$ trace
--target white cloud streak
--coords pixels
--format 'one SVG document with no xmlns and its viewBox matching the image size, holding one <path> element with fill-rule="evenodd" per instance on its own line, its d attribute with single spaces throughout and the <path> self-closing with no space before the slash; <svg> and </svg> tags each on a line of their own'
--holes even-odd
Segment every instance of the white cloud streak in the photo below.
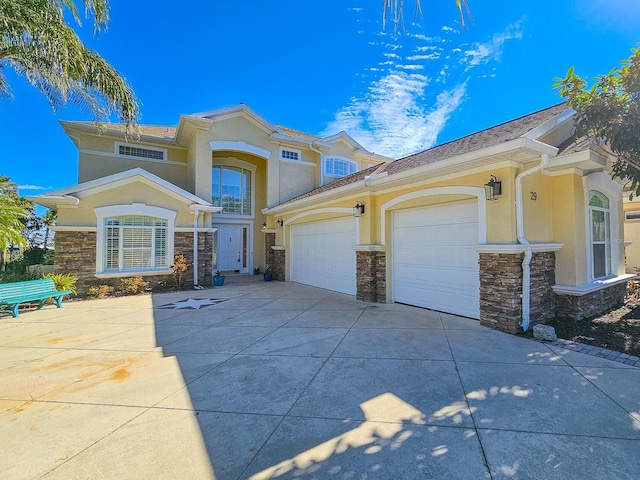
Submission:
<svg viewBox="0 0 640 480">
<path fill-rule="evenodd" d="M 471 49 L 464 51 L 465 61 L 467 64 L 466 70 L 481 64 L 485 64 L 492 60 L 499 61 L 503 52 L 505 41 L 513 39 L 522 39 L 521 20 L 513 24 L 509 25 L 505 31 L 494 35 L 491 41 L 484 43 L 476 43 Z"/>
<path fill-rule="evenodd" d="M 499 60 L 507 40 L 522 38 L 521 21 L 508 26 L 504 32 L 496 34 L 487 43 L 478 43 L 471 46 L 462 44 L 446 50 L 441 46 L 444 40 L 440 37 L 427 37 L 423 35 L 407 35 L 418 41 L 411 49 L 411 55 L 401 56 L 396 46 L 380 45 L 386 50 L 377 65 L 368 69 L 379 77 L 371 83 L 363 94 L 351 99 L 348 104 L 339 110 L 321 135 L 331 135 L 344 130 L 368 150 L 393 158 L 399 158 L 432 147 L 452 115 L 464 101 L 470 77 L 464 72 L 489 62 Z M 494 72 L 479 72 L 487 76 L 495 76 Z M 442 28 L 447 34 L 453 33 L 452 29 Z"/>
<path fill-rule="evenodd" d="M 30 184 L 27 184 L 25 185 L 18 185 L 17 189 L 22 190 L 26 190 L 39 191 L 50 190 L 53 188 L 50 186 L 46 186 L 48 187 Z"/>
<path fill-rule="evenodd" d="M 421 100 L 425 95 L 425 91 L 430 82 L 426 75 L 396 71 L 388 74 L 372 84 L 366 96 L 361 100 L 353 99 L 349 105 L 340 110 L 325 131 L 325 135 L 341 131 L 346 131 L 371 151 L 394 158 L 398 158 L 433 146 L 451 114 L 461 103 L 466 92 L 467 81 L 447 91 L 441 92 L 436 98 L 435 106 L 430 110 L 421 104 Z"/>
</svg>

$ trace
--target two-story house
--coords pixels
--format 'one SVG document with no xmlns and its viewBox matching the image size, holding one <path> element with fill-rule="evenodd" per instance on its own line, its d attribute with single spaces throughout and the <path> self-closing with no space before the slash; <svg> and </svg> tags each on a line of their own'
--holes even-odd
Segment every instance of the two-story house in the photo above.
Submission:
<svg viewBox="0 0 640 480">
<path fill-rule="evenodd" d="M 56 233 L 56 270 L 79 275 L 79 291 L 86 291 L 89 285 L 139 273 L 152 282 L 167 281 L 174 255 L 183 254 L 193 266 L 193 283 L 210 286 L 212 270 L 252 274 L 254 268 L 270 266 L 276 278 L 339 291 L 370 302 L 400 302 L 479 319 L 483 324 L 512 333 L 557 315 L 575 318 L 591 317 L 622 302 L 629 277 L 624 271 L 622 188 L 608 175 L 612 159 L 594 143 L 572 136 L 573 113 L 563 103 L 395 161 L 370 153 L 344 132 L 322 138 L 270 123 L 244 104 L 180 117 L 177 127 L 142 126 L 140 138 L 126 138 L 120 125 L 109 125 L 101 132 L 91 123 L 63 121 L 63 127 L 79 149 L 79 184 L 32 198 L 36 202 L 59 211 Z"/>
</svg>

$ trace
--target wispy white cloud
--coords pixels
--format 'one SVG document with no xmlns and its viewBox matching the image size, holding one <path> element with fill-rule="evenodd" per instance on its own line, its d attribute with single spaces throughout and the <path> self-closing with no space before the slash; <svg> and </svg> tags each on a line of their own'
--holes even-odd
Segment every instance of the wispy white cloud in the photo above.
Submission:
<svg viewBox="0 0 640 480">
<path fill-rule="evenodd" d="M 442 27 L 441 30 L 447 32 L 460 33 L 459 30 L 456 29 L 445 25 L 445 26 Z"/>
<path fill-rule="evenodd" d="M 435 45 L 427 45 L 425 46 L 417 46 L 415 49 L 416 52 L 423 52 L 435 50 L 442 50 L 442 48 Z"/>
<path fill-rule="evenodd" d="M 479 66 L 499 60 L 507 40 L 522 38 L 521 21 L 508 26 L 503 32 L 495 34 L 488 42 L 470 45 L 460 42 L 452 43 L 454 28 L 443 28 L 443 36 L 428 37 L 418 34 L 407 34 L 411 42 L 402 43 L 409 54 L 403 55 L 397 44 L 377 43 L 383 50 L 377 64 L 366 70 L 369 84 L 364 92 L 354 97 L 336 113 L 322 135 L 334 134 L 339 131 L 346 131 L 369 150 L 396 159 L 432 147 L 452 115 L 465 100 L 470 78 L 489 78 L 495 76 L 495 72 Z M 467 73 L 471 68 L 479 71 L 473 76 Z"/>
<path fill-rule="evenodd" d="M 53 188 L 50 186 L 42 186 L 31 184 L 26 184 L 24 185 L 18 185 L 17 189 L 22 190 L 41 191 L 46 190 L 50 190 Z"/>
<path fill-rule="evenodd" d="M 467 70 L 478 65 L 487 63 L 492 60 L 499 60 L 503 52 L 505 41 L 513 39 L 521 39 L 522 35 L 521 20 L 516 23 L 509 25 L 505 31 L 494 35 L 491 41 L 484 43 L 476 43 L 472 48 L 465 51 L 464 54 L 467 65 Z"/>
<path fill-rule="evenodd" d="M 404 70 L 409 70 L 414 71 L 421 70 L 425 69 L 423 65 L 413 64 L 400 64 L 396 65 L 396 68 Z"/>
<path fill-rule="evenodd" d="M 364 11 L 364 8 L 360 7 L 351 7 L 347 8 L 347 11 L 352 11 L 358 13 Z"/>
<path fill-rule="evenodd" d="M 442 130 L 451 114 L 461 103 L 466 92 L 467 81 L 447 91 L 441 92 L 436 98 L 435 106 L 430 109 L 423 105 L 422 100 L 430 81 L 426 75 L 404 72 L 392 72 L 373 83 L 363 99 L 352 99 L 350 103 L 336 114 L 335 118 L 327 127 L 324 134 L 329 134 L 344 130 L 370 150 L 394 158 L 401 157 L 430 147 L 435 143 L 438 135 Z"/>
<path fill-rule="evenodd" d="M 440 58 L 441 54 L 440 52 L 435 52 L 428 54 L 412 55 L 407 57 L 406 59 L 410 61 L 427 60 L 436 60 Z"/>
</svg>

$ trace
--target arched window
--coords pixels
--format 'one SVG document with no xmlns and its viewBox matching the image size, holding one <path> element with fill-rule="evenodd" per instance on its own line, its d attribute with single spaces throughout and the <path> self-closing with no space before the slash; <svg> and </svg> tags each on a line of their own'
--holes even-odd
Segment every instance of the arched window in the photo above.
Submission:
<svg viewBox="0 0 640 480">
<path fill-rule="evenodd" d="M 223 207 L 222 214 L 239 215 L 252 215 L 252 173 L 250 170 L 233 166 L 224 165 L 222 166 L 213 166 L 212 177 L 212 202 L 215 206 L 219 206 Z"/>
<path fill-rule="evenodd" d="M 343 177 L 356 172 L 357 168 L 356 163 L 344 158 L 334 157 L 326 157 L 324 164 L 324 175 L 328 177 L 337 177 L 335 178 Z"/>
<path fill-rule="evenodd" d="M 589 194 L 590 243 L 591 245 L 592 267 L 592 274 L 594 279 L 608 276 L 612 274 L 611 263 L 611 241 L 610 210 L 609 199 L 599 191 L 591 190 Z"/>
</svg>

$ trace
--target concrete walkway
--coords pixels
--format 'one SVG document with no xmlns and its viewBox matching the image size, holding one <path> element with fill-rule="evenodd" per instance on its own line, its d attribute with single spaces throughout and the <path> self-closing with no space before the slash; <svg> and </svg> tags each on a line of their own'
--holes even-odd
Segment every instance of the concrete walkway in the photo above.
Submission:
<svg viewBox="0 0 640 480">
<path fill-rule="evenodd" d="M 66 303 L 63 308 L 24 312 L 16 319 L 0 314 L 0 471 L 5 479 L 265 479 L 269 478 L 362 479 L 477 479 L 487 478 L 582 479 L 637 479 L 640 474 L 640 369 L 482 328 L 476 321 L 396 304 L 367 304 L 345 295 L 289 283 L 247 281 L 201 291 Z"/>
</svg>

